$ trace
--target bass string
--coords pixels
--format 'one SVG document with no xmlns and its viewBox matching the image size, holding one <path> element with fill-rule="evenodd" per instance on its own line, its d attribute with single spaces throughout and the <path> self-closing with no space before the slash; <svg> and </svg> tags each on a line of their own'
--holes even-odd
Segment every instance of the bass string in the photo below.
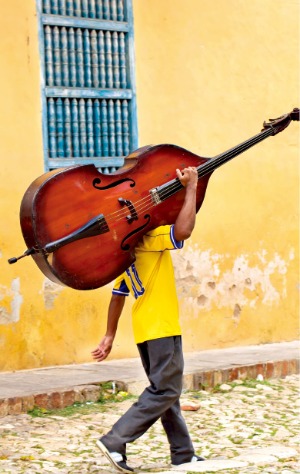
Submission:
<svg viewBox="0 0 300 474">
<path fill-rule="evenodd" d="M 137 212 L 146 212 L 152 208 L 156 206 L 151 195 L 150 194 L 132 203 L 134 208 Z M 125 217 L 123 216 L 129 213 L 129 209 L 127 206 L 122 208 L 107 215 L 105 218 L 108 223 L 113 221 L 117 222 L 119 218 L 122 219 Z M 169 197 L 174 194 L 173 189 L 174 184 L 166 191 L 162 191 L 160 195 L 163 199 L 167 199 Z"/>
<path fill-rule="evenodd" d="M 198 167 L 198 174 L 199 178 L 200 178 L 213 171 L 220 166 L 225 163 L 229 160 L 242 153 L 248 149 L 266 138 L 272 134 L 272 130 L 266 130 L 262 132 L 248 140 L 222 154 L 219 155 L 214 158 L 210 159 L 207 163 L 203 164 Z"/>
<path fill-rule="evenodd" d="M 198 175 L 198 179 L 199 179 L 212 172 L 217 168 L 231 159 L 237 155 L 242 153 L 252 146 L 266 138 L 271 134 L 271 130 L 266 130 L 253 137 L 249 140 L 241 144 L 214 158 L 209 159 L 206 163 L 204 163 L 197 168 Z M 162 190 L 160 196 L 166 199 L 183 187 L 179 180 L 169 185 L 170 186 L 166 185 L 166 191 Z"/>
<path fill-rule="evenodd" d="M 203 177 L 207 174 L 214 171 L 214 170 L 234 157 L 240 154 L 269 136 L 272 133 L 271 130 L 265 130 L 250 139 L 231 149 L 226 152 L 219 155 L 214 158 L 208 159 L 208 161 L 204 163 L 197 167 L 198 177 L 199 178 Z M 167 194 L 171 195 L 181 189 L 182 186 L 179 180 L 178 180 L 166 187 Z M 164 195 L 164 191 L 162 191 L 161 195 Z"/>
<path fill-rule="evenodd" d="M 148 195 L 132 203 L 137 213 L 141 213 L 146 212 L 155 207 L 158 204 L 153 203 L 152 197 L 149 193 Z M 170 185 L 166 185 L 165 189 L 161 189 L 159 196 L 161 200 L 166 200 L 180 190 L 183 186 L 179 180 L 170 181 Z M 128 215 L 129 210 L 128 207 L 122 207 L 122 208 L 107 215 L 106 218 L 107 223 L 111 224 L 113 223 L 117 224 L 119 220 L 123 220 L 126 215 Z M 199 175 L 199 169 L 198 171 L 198 177 Z"/>
<path fill-rule="evenodd" d="M 136 212 L 139 213 L 147 212 L 151 209 L 155 207 L 157 204 L 153 202 L 152 196 L 150 194 L 137 201 L 132 203 Z M 107 223 L 119 223 L 117 222 L 124 219 L 124 218 L 130 211 L 128 207 L 123 207 L 123 208 L 107 215 L 106 219 Z M 160 197 L 162 201 L 172 196 L 176 192 L 182 188 L 180 181 L 178 181 L 171 184 L 164 190 L 160 191 Z"/>
<path fill-rule="evenodd" d="M 106 222 L 109 223 L 113 223 L 117 224 L 118 222 L 123 220 L 130 211 L 130 209 L 126 206 L 125 206 L 121 208 L 121 209 L 109 214 L 105 217 Z M 139 200 L 134 203 L 132 203 L 136 212 L 144 212 L 150 209 L 155 206 L 153 203 L 151 196 L 149 195 Z M 152 207 L 151 205 L 152 202 Z"/>
<path fill-rule="evenodd" d="M 137 214 L 139 213 L 143 213 L 148 212 L 157 205 L 153 201 L 151 195 L 149 195 L 145 197 L 133 203 L 132 203 Z M 130 212 L 130 209 L 127 207 L 123 207 L 123 208 L 119 210 L 109 214 L 105 217 L 107 224 L 110 224 L 110 227 L 116 225 L 121 221 L 123 221 Z"/>
<path fill-rule="evenodd" d="M 152 196 L 150 194 L 137 201 L 132 203 L 136 212 L 143 213 L 141 212 L 146 212 L 155 207 L 157 204 L 153 202 Z M 180 181 L 175 182 L 160 192 L 160 197 L 162 201 L 172 196 L 176 192 L 182 188 Z M 108 215 L 106 221 L 110 222 L 113 220 L 117 221 L 119 217 L 122 219 L 124 218 L 124 214 L 128 214 L 129 209 L 126 207 L 112 213 Z"/>
<path fill-rule="evenodd" d="M 242 153 L 255 144 L 270 135 L 270 130 L 267 130 L 223 154 L 216 157 L 201 165 L 197 169 L 198 179 L 205 176 L 238 154 Z M 180 180 L 170 181 L 170 185 L 165 184 L 166 188 L 160 191 L 160 198 L 164 200 L 170 197 L 177 192 L 183 187 Z M 137 212 L 147 212 L 156 205 L 153 201 L 151 195 L 148 195 L 132 204 Z M 128 208 L 126 207 L 112 213 L 108 215 L 106 221 L 111 223 L 113 221 L 118 224 L 118 220 L 123 220 L 124 216 L 128 213 Z"/>
</svg>

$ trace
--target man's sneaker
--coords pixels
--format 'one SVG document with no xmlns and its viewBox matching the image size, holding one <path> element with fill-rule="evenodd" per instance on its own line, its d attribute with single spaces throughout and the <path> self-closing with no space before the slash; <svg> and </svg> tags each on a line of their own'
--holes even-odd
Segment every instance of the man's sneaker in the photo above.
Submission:
<svg viewBox="0 0 300 474">
<path fill-rule="evenodd" d="M 205 458 L 195 455 L 194 455 L 191 460 L 191 461 L 184 463 L 176 464 L 172 464 L 172 467 L 179 466 L 184 464 L 197 462 L 201 461 L 205 461 Z"/>
<path fill-rule="evenodd" d="M 203 457 L 196 455 L 195 454 L 190 462 L 194 462 L 205 461 L 205 457 L 204 459 Z"/>
<path fill-rule="evenodd" d="M 99 440 L 95 443 L 101 451 L 103 455 L 107 458 L 111 465 L 119 472 L 127 473 L 131 473 L 135 471 L 127 465 L 126 462 L 127 459 L 126 456 L 116 452 L 109 452 L 108 450 L 103 443 Z"/>
</svg>

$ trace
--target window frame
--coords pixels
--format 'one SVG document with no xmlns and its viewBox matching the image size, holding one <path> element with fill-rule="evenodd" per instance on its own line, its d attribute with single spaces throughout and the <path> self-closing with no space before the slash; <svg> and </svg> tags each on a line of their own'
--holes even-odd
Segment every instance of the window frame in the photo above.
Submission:
<svg viewBox="0 0 300 474">
<path fill-rule="evenodd" d="M 40 58 L 40 71 L 42 118 L 42 126 L 44 167 L 45 171 L 75 165 L 93 164 L 103 172 L 108 173 L 114 171 L 123 165 L 125 156 L 115 156 L 95 157 L 81 156 L 77 158 L 73 157 L 61 157 L 51 158 L 49 147 L 49 124 L 47 100 L 51 98 L 88 99 L 111 100 L 124 99 L 129 101 L 128 113 L 129 133 L 129 154 L 138 148 L 138 131 L 135 74 L 134 31 L 133 9 L 132 0 L 124 0 L 124 16 L 126 21 L 105 20 L 43 13 L 43 0 L 36 0 L 38 23 L 38 35 Z M 126 33 L 126 63 L 127 85 L 126 89 L 109 88 L 52 86 L 46 85 L 45 33 L 43 28 L 48 25 L 52 26 L 76 28 L 102 31 L 121 32 Z"/>
</svg>

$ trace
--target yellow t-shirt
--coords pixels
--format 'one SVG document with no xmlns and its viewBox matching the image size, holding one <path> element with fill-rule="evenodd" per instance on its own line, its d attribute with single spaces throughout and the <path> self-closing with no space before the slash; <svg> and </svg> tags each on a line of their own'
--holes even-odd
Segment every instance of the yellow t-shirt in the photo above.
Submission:
<svg viewBox="0 0 300 474">
<path fill-rule="evenodd" d="M 171 336 L 181 335 L 181 330 L 179 322 L 179 314 L 173 266 L 171 256 L 169 250 L 183 248 L 183 242 L 177 242 L 174 237 L 173 232 L 173 226 L 165 225 L 167 226 L 161 226 L 147 233 L 135 249 L 136 261 L 116 280 L 112 294 L 127 295 L 130 293 L 136 298 L 132 312 L 133 327 L 135 342 L 138 343 L 153 339 Z"/>
</svg>

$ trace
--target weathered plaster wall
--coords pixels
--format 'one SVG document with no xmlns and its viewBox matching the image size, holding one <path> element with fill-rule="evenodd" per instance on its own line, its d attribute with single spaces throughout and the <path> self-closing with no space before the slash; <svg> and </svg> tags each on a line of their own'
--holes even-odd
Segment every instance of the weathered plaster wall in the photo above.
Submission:
<svg viewBox="0 0 300 474">
<path fill-rule="evenodd" d="M 212 249 L 201 251 L 198 244 L 191 243 L 185 252 L 176 254 L 174 259 L 181 303 L 181 310 L 183 323 L 187 337 L 186 349 L 191 350 L 196 350 L 199 344 L 217 348 L 220 344 L 231 345 L 239 345 L 241 340 L 245 344 L 266 343 L 281 340 L 289 340 L 292 334 L 297 335 L 297 319 L 286 316 L 287 307 L 293 308 L 293 301 L 288 301 L 289 295 L 293 294 L 293 288 L 288 288 L 287 276 L 293 266 L 295 258 L 294 252 L 281 256 L 277 253 L 270 254 L 266 251 L 258 251 L 252 254 L 242 254 L 234 257 L 228 254 L 212 254 Z M 295 294 L 294 309 L 297 315 L 297 299 Z"/>
<path fill-rule="evenodd" d="M 134 0 L 137 88 L 140 146 L 152 143 L 175 143 L 203 156 L 214 156 L 258 133 L 264 120 L 288 112 L 299 103 L 299 0 L 254 0 L 248 2 L 238 0 L 169 0 Z M 211 177 L 193 236 L 182 251 L 173 254 L 176 272 L 186 350 L 296 339 L 298 335 L 299 285 L 299 266 L 298 245 L 299 225 L 298 192 L 299 124 L 293 123 L 284 132 L 263 142 L 218 170 Z M 90 354 L 104 332 L 111 286 L 88 292 L 77 292 L 54 284 L 46 280 L 29 257 L 10 267 L 6 260 L 26 250 L 19 228 L 19 206 L 26 188 L 43 170 L 39 62 L 35 0 L 3 2 L 0 19 L 0 85 L 3 92 L 0 119 L 0 149 L 2 158 L 0 173 L 0 371 L 92 360 Z M 133 341 L 130 322 L 130 300 L 128 302 L 111 357 L 130 357 L 137 354 Z"/>
<path fill-rule="evenodd" d="M 138 97 L 141 144 L 161 142 L 175 143 L 203 156 L 215 156 L 253 136 L 261 130 L 262 122 L 288 112 L 299 103 L 299 1 L 266 1 L 218 0 L 212 3 L 208 0 L 134 2 L 138 18 L 147 9 L 147 22 L 136 22 L 137 41 Z M 299 123 L 294 123 L 284 132 L 261 143 L 214 172 L 209 182 L 205 200 L 197 218 L 197 225 L 192 238 L 181 252 L 174 255 L 186 350 L 295 339 L 299 333 L 299 259 L 298 248 L 299 226 Z"/>
</svg>

